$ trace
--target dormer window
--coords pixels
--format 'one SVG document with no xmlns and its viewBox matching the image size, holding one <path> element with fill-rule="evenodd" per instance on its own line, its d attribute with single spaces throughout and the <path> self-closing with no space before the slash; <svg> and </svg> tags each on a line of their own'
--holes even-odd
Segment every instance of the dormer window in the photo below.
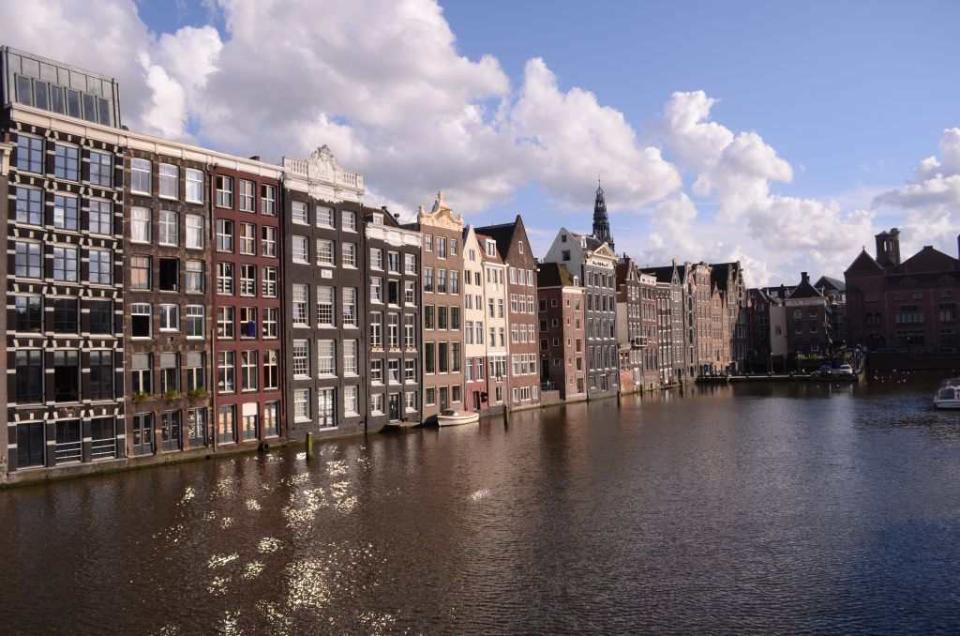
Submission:
<svg viewBox="0 0 960 636">
<path fill-rule="evenodd" d="M 383 223 L 383 215 L 379 213 L 374 213 L 373 216 L 372 221 L 374 225 L 382 225 Z"/>
<path fill-rule="evenodd" d="M 523 241 L 519 242 L 518 241 L 518 245 L 519 253 L 522 254 L 524 253 L 524 246 L 522 242 Z"/>
<path fill-rule="evenodd" d="M 487 240 L 485 243 L 486 252 L 487 256 L 492 257 L 496 255 L 496 246 L 494 240 Z"/>
<path fill-rule="evenodd" d="M 567 241 L 567 236 L 566 234 L 562 234 L 561 237 L 561 242 L 566 243 Z"/>
</svg>

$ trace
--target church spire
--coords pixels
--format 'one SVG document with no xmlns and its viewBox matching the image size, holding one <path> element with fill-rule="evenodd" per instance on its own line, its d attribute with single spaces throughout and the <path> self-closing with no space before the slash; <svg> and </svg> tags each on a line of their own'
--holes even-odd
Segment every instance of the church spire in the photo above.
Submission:
<svg viewBox="0 0 960 636">
<path fill-rule="evenodd" d="M 596 195 L 593 218 L 593 233 L 594 237 L 601 241 L 607 242 L 612 250 L 614 247 L 614 243 L 611 234 L 603 190 L 598 177 L 598 187 L 596 191 Z"/>
</svg>

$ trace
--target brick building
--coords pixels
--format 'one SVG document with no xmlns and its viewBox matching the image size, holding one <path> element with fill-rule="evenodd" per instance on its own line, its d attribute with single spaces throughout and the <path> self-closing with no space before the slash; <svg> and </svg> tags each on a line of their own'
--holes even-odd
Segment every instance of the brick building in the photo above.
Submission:
<svg viewBox="0 0 960 636">
<path fill-rule="evenodd" d="M 800 282 L 784 300 L 788 355 L 802 358 L 829 356 L 833 347 L 831 309 L 829 301 L 820 290 L 812 285 L 807 272 L 802 272 Z"/>
<path fill-rule="evenodd" d="M 487 325 L 484 294 L 485 288 L 483 258 L 483 253 L 474 228 L 469 226 L 463 231 L 463 257 L 464 261 L 463 278 L 463 311 L 465 394 L 471 409 L 477 411 L 486 410 L 489 404 L 487 386 Z"/>
<path fill-rule="evenodd" d="M 620 374 L 619 384 L 621 393 L 631 393 L 642 390 L 644 383 L 644 362 L 643 355 L 646 345 L 646 337 L 644 333 L 642 316 L 643 306 L 641 295 L 641 272 L 632 260 L 624 254 L 616 265 L 616 330 L 618 350 L 618 362 Z"/>
<path fill-rule="evenodd" d="M 960 260 L 927 245 L 905 261 L 900 260 L 899 231 L 895 228 L 876 236 L 876 259 L 864 250 L 845 272 L 848 345 L 862 345 L 871 350 L 884 350 L 925 355 L 955 353 L 960 347 L 960 311 Z"/>
<path fill-rule="evenodd" d="M 280 291 L 284 289 L 281 235 L 282 228 L 281 169 L 253 160 L 220 160 L 211 166 L 214 243 L 212 252 L 215 284 L 213 298 L 216 333 L 212 346 L 217 379 L 214 403 L 216 422 L 214 446 L 255 445 L 278 438 L 285 429 L 282 402 L 284 359 L 280 335 L 283 323 Z"/>
<path fill-rule="evenodd" d="M 463 220 L 448 207 L 441 191 L 429 213 L 421 207 L 416 223 L 407 227 L 422 234 L 422 250 L 421 263 L 423 311 L 423 385 L 422 418 L 430 421 L 445 409 L 470 410 L 470 404 L 464 400 L 463 343 L 462 318 L 463 296 L 461 277 L 463 270 L 462 242 Z"/>
<path fill-rule="evenodd" d="M 538 312 L 540 347 L 541 383 L 543 391 L 559 391 L 560 399 L 567 401 L 586 400 L 586 387 L 584 289 L 575 280 L 565 265 L 554 263 L 542 263 L 539 267 L 537 277 L 538 291 Z"/>
<path fill-rule="evenodd" d="M 388 299 L 383 277 L 386 266 L 382 248 L 367 258 L 360 201 L 364 193 L 363 176 L 342 169 L 325 145 L 305 159 L 283 158 L 283 179 L 284 199 L 282 229 L 283 297 L 282 325 L 284 358 L 282 362 L 284 391 L 289 413 L 287 435 L 300 441 L 309 431 L 318 436 L 334 436 L 363 431 L 367 400 L 363 357 L 367 303 L 385 306 Z M 378 271 L 368 295 L 364 266 Z"/>
</svg>

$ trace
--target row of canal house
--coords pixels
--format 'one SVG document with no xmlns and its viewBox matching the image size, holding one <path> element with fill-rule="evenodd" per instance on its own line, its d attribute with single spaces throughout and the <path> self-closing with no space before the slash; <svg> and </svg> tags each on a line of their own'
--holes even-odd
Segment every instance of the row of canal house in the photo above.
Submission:
<svg viewBox="0 0 960 636">
<path fill-rule="evenodd" d="M 715 324 L 730 312 L 716 267 L 698 263 L 646 271 L 615 253 L 602 188 L 597 189 L 592 235 L 561 229 L 541 262 L 536 261 L 522 218 L 480 228 L 465 223 L 440 195 L 409 224 L 387 210 L 364 205 L 364 178 L 340 167 L 327 147 L 277 165 L 133 132 L 122 126 L 117 83 L 112 79 L 8 48 L 1 48 L 0 217 L 7 243 L 3 355 L 7 362 L 0 476 L 15 481 L 257 447 L 290 438 L 352 434 L 430 421 L 443 410 L 494 412 L 531 408 L 558 400 L 593 399 L 670 384 L 729 361 L 731 325 Z"/>
</svg>

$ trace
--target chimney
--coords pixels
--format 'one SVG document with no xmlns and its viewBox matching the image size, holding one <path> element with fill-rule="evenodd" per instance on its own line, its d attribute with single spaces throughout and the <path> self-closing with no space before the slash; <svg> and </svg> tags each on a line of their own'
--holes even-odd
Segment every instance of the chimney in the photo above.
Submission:
<svg viewBox="0 0 960 636">
<path fill-rule="evenodd" d="M 801 272 L 801 285 L 804 284 L 809 284 L 809 276 L 808 272 L 803 271 L 805 272 Z"/>
<path fill-rule="evenodd" d="M 261 156 L 259 155 L 252 155 L 248 158 L 251 160 L 255 161 L 259 161 L 261 160 Z"/>
<path fill-rule="evenodd" d="M 877 262 L 884 267 L 894 267 L 900 264 L 899 231 L 897 228 L 893 228 L 887 232 L 882 232 L 876 235 L 876 240 Z"/>
</svg>

